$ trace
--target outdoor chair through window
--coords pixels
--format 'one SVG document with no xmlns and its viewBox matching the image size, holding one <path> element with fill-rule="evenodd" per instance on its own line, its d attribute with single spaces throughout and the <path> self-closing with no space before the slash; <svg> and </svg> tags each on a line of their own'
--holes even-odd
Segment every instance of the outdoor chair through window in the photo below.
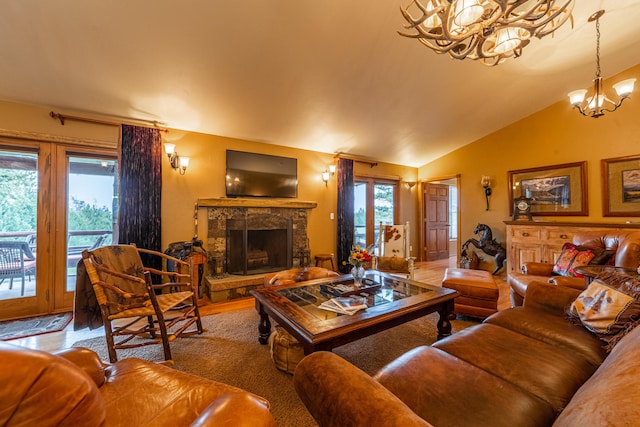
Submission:
<svg viewBox="0 0 640 427">
<path fill-rule="evenodd" d="M 25 286 L 25 277 L 29 277 L 35 273 L 36 262 L 35 257 L 31 251 L 29 244 L 25 241 L 0 241 L 0 286 L 5 280 L 9 279 L 9 289 L 13 289 L 13 280 L 17 278 L 21 279 L 21 296 L 24 296 Z"/>
<path fill-rule="evenodd" d="M 155 251 L 139 248 L 134 245 L 110 245 L 91 250 L 85 250 L 82 254 L 87 273 L 99 305 L 104 326 L 110 361 L 117 361 L 116 350 L 155 344 L 163 344 L 165 360 L 172 364 L 170 343 L 182 334 L 203 333 L 193 280 L 193 264 Z M 143 266 L 141 254 L 152 257 L 159 257 L 162 261 L 162 270 Z M 167 260 L 173 264 L 175 271 L 166 271 Z M 155 283 L 151 280 L 154 276 L 158 278 Z"/>
<path fill-rule="evenodd" d="M 377 257 L 375 261 L 376 269 L 383 272 L 406 275 L 407 278 L 413 279 L 415 270 L 414 263 L 415 258 L 410 256 L 410 226 L 408 221 L 404 224 L 384 225 L 381 221 L 380 225 Z"/>
</svg>

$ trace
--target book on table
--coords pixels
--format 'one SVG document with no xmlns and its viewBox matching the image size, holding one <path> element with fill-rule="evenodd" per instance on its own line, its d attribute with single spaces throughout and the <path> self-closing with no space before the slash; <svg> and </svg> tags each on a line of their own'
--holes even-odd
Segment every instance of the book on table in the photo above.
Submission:
<svg viewBox="0 0 640 427">
<path fill-rule="evenodd" d="M 364 298 L 355 296 L 349 296 L 345 297 L 338 297 L 332 298 L 326 301 L 319 305 L 319 308 L 327 310 L 336 312 L 342 314 L 352 315 L 358 311 L 367 308 Z"/>
</svg>

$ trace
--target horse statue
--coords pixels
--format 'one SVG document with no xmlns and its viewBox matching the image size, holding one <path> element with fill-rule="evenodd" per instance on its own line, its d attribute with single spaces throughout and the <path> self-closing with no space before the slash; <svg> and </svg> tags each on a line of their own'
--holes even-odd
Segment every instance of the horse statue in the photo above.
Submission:
<svg viewBox="0 0 640 427">
<path fill-rule="evenodd" d="M 474 230 L 474 235 L 482 234 L 479 240 L 472 238 L 466 241 L 462 246 L 462 251 L 461 255 L 466 256 L 466 251 L 471 243 L 477 248 L 489 255 L 494 257 L 496 263 L 496 267 L 492 273 L 494 275 L 501 269 L 506 258 L 506 250 L 500 243 L 493 239 L 491 230 L 489 226 L 485 224 L 478 224 Z"/>
</svg>

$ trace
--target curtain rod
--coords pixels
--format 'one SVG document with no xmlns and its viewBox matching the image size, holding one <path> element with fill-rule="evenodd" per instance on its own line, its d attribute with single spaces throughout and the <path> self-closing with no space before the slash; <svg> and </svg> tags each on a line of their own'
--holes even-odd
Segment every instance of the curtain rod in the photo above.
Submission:
<svg viewBox="0 0 640 427">
<path fill-rule="evenodd" d="M 97 124 L 109 126 L 121 126 L 123 123 L 116 122 L 112 121 L 102 120 L 77 116 L 69 115 L 62 114 L 51 111 L 49 115 L 54 119 L 60 120 L 61 125 L 65 125 L 65 120 L 78 121 Z M 129 119 L 133 122 L 138 122 L 143 123 L 150 127 L 158 128 L 162 132 L 167 132 L 169 131 L 158 127 L 162 124 L 161 122 L 141 119 Z"/>
<path fill-rule="evenodd" d="M 340 158 L 344 159 L 353 160 L 353 161 L 362 163 L 367 164 L 372 168 L 378 165 L 378 163 L 374 161 L 367 159 L 361 158 L 356 156 L 352 156 L 341 152 L 339 152 L 334 155 L 334 159 Z"/>
</svg>

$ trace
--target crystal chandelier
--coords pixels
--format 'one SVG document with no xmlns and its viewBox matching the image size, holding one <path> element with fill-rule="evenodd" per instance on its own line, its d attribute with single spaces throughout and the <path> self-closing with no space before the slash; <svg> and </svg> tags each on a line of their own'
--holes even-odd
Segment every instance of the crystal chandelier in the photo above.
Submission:
<svg viewBox="0 0 640 427">
<path fill-rule="evenodd" d="M 568 20 L 572 20 L 572 12 L 575 0 L 413 0 L 405 7 L 401 7 L 402 15 L 408 23 L 404 28 L 415 31 L 411 33 L 398 32 L 403 36 L 417 39 L 423 44 L 438 53 L 447 53 L 455 59 L 468 59 L 481 60 L 484 64 L 492 66 L 499 64 L 507 58 L 520 56 L 523 49 L 533 37 L 541 38 L 552 33 Z"/>
<path fill-rule="evenodd" d="M 612 85 L 619 97 L 618 101 L 614 102 L 605 95 L 602 88 L 602 81 L 600 63 L 600 30 L 599 19 L 606 11 L 601 10 L 588 17 L 589 22 L 596 21 L 596 78 L 593 80 L 594 84 L 594 91 L 592 96 L 585 100 L 587 92 L 587 89 L 576 90 L 569 93 L 570 102 L 582 115 L 594 118 L 600 117 L 606 112 L 613 112 L 619 107 L 625 99 L 629 98 L 634 89 L 635 78 L 624 80 Z"/>
</svg>

